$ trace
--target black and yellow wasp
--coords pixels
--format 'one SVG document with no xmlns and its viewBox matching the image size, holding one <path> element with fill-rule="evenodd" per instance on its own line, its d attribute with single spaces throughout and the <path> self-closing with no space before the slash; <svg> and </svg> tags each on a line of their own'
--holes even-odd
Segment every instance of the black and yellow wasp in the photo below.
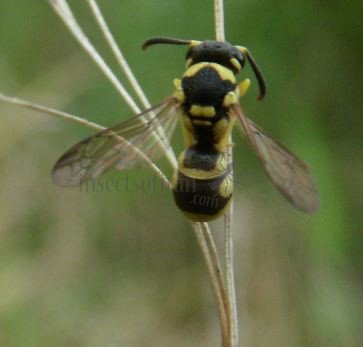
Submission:
<svg viewBox="0 0 363 347">
<path fill-rule="evenodd" d="M 164 153 L 158 144 L 168 145 L 178 119 L 180 120 L 186 149 L 179 155 L 178 168 L 173 177 L 173 193 L 176 204 L 189 220 L 196 221 L 207 221 L 215 219 L 224 213 L 232 197 L 233 184 L 226 152 L 231 132 L 236 122 L 240 125 L 250 144 L 260 159 L 271 180 L 285 197 L 297 208 L 306 212 L 313 212 L 318 208 L 319 202 L 317 191 L 307 165 L 268 135 L 244 114 L 239 104 L 239 97 L 245 94 L 250 84 L 248 78 L 239 84 L 235 76 L 243 69 L 246 60 L 250 63 L 259 84 L 259 100 L 264 97 L 266 89 L 265 81 L 261 72 L 248 50 L 240 46 L 234 46 L 227 42 L 183 40 L 161 37 L 147 40 L 143 45 L 144 49 L 155 44 L 166 44 L 187 45 L 186 70 L 181 79 L 174 79 L 175 93 L 159 104 L 117 125 L 85 139 L 68 150 L 55 164 L 52 175 L 54 183 L 61 186 L 77 186 L 86 180 L 96 178 L 112 167 L 123 169 L 134 167 L 142 157 L 130 149 L 135 147 L 152 160 Z M 165 136 L 156 131 L 161 125 Z M 148 117 L 146 122 L 142 122 L 141 117 Z"/>
</svg>

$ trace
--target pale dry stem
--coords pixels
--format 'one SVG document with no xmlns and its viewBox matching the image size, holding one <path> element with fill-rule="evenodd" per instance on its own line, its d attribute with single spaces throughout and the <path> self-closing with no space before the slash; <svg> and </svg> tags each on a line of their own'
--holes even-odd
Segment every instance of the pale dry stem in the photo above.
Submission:
<svg viewBox="0 0 363 347">
<path fill-rule="evenodd" d="M 106 22 L 98 5 L 97 4 L 96 0 L 87 0 L 88 5 L 89 5 L 99 27 L 106 41 L 110 47 L 112 52 L 121 68 L 144 108 L 150 108 L 151 106 L 148 100 L 135 76 L 132 71 L 119 46 L 115 40 Z M 166 153 L 166 155 L 173 169 L 177 169 L 177 161 L 174 153 L 171 147 L 165 145 L 164 141 L 158 141 L 158 143 Z M 159 123 L 155 129 L 154 136 L 159 136 L 159 138 L 164 139 L 166 138 L 164 130 Z M 151 113 L 149 119 L 154 115 Z"/>
<path fill-rule="evenodd" d="M 71 33 L 81 46 L 89 55 L 109 80 L 134 113 L 136 114 L 141 112 L 141 110 L 128 92 L 92 44 L 81 28 L 73 14 L 66 0 L 49 0 L 49 2 L 55 11 L 62 20 Z M 159 147 L 166 152 L 166 156 L 173 168 L 176 168 L 177 162 L 174 153 L 166 147 L 164 141 L 162 140 L 164 137 L 159 136 L 158 132 L 154 130 L 153 135 L 157 140 Z M 95 2 L 92 3 L 95 7 L 91 7 L 95 10 L 94 14 L 98 15 L 101 12 L 94 9 L 98 8 Z M 148 119 L 141 117 L 140 120 L 147 124 Z M 103 22 L 98 16 L 97 21 Z"/>
<path fill-rule="evenodd" d="M 228 296 L 228 306 L 226 309 L 228 317 L 230 345 L 232 347 L 237 347 L 239 342 L 238 333 L 238 317 L 235 284 L 234 276 L 233 241 L 232 227 L 233 213 L 233 201 L 231 201 L 229 210 L 225 215 L 224 221 L 225 249 L 225 264 L 226 280 Z M 214 0 L 215 20 L 216 40 L 221 41 L 225 41 L 224 12 L 223 0 Z M 228 167 L 232 170 L 229 174 L 233 177 L 233 146 L 227 146 Z M 232 138 L 230 135 L 229 142 L 232 145 Z"/>
</svg>

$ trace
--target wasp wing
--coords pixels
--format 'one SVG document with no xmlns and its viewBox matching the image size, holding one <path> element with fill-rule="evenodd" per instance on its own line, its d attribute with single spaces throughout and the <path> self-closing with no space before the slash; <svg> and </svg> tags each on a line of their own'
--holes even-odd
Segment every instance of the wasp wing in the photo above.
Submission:
<svg viewBox="0 0 363 347">
<path fill-rule="evenodd" d="M 70 148 L 56 163 L 52 172 L 52 178 L 54 183 L 59 186 L 77 186 L 89 179 L 95 179 L 112 167 L 122 170 L 137 166 L 150 160 L 155 160 L 162 156 L 170 146 L 169 141 L 174 130 L 178 119 L 176 114 L 179 110 L 179 103 L 175 98 L 171 97 L 161 103 L 110 128 L 101 131 L 87 138 Z"/>
<path fill-rule="evenodd" d="M 268 134 L 252 121 L 244 115 L 243 111 L 239 105 L 232 105 L 230 113 L 239 120 L 243 130 L 262 163 L 272 181 L 282 194 L 297 208 L 305 212 L 311 213 L 317 210 L 319 206 L 319 199 L 318 194 L 313 177 L 309 170 L 308 166 L 277 141 L 271 138 Z"/>
</svg>

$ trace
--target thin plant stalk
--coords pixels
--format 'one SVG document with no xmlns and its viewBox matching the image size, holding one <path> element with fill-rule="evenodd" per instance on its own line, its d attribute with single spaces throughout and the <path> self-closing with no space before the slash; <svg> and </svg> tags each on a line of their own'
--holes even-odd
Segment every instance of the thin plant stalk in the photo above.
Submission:
<svg viewBox="0 0 363 347">
<path fill-rule="evenodd" d="M 223 308 L 226 313 L 226 324 L 228 332 L 227 337 L 228 345 L 229 347 L 230 333 L 229 329 L 230 325 L 230 315 L 227 314 L 229 307 L 229 300 L 228 293 L 226 289 L 223 268 L 220 259 L 218 251 L 211 232 L 208 223 L 201 223 L 202 228 L 204 237 L 207 244 L 216 275 L 216 279 L 218 282 L 221 294 L 221 298 L 223 302 Z"/>
<path fill-rule="evenodd" d="M 233 212 L 233 207 L 230 207 L 230 210 L 226 213 L 224 217 L 225 233 L 225 262 L 226 280 L 229 303 L 229 307 L 228 312 L 230 315 L 229 319 L 230 325 L 230 332 L 231 347 L 237 347 L 239 338 L 238 333 L 238 316 L 236 300 L 236 295 L 234 275 L 233 240 L 232 226 Z"/>
<path fill-rule="evenodd" d="M 210 233 L 209 227 L 207 223 L 194 223 L 193 227 L 201 250 L 205 260 L 207 267 L 208 272 L 211 282 L 215 298 L 217 305 L 218 314 L 221 327 L 222 347 L 230 347 L 230 336 L 228 318 L 225 308 L 226 291 L 224 289 L 224 284 L 220 282 L 220 275 L 222 272 L 222 268 L 217 267 L 215 261 L 211 254 L 210 248 L 205 235 L 206 230 Z"/>
<path fill-rule="evenodd" d="M 49 2 L 55 11 L 62 20 L 71 33 L 102 71 L 116 89 L 127 104 L 135 114 L 142 112 L 134 100 L 122 84 L 118 79 L 92 44 L 79 25 L 70 8 L 66 0 L 49 0 Z M 153 135 L 157 140 L 158 145 L 166 152 L 166 156 L 173 168 L 176 168 L 177 162 L 174 154 L 166 148 L 164 141 L 161 140 L 156 130 Z M 146 123 L 148 120 L 141 116 L 140 120 Z"/>
<path fill-rule="evenodd" d="M 230 324 L 229 328 L 231 347 L 237 347 L 239 342 L 238 331 L 238 317 L 236 295 L 234 274 L 233 243 L 232 225 L 233 215 L 233 200 L 232 200 L 228 211 L 225 215 L 224 222 L 225 246 L 225 264 L 226 280 L 229 302 L 229 306 L 227 310 Z M 215 22 L 216 40 L 221 41 L 225 41 L 224 12 L 223 0 L 214 0 Z M 233 178 L 233 156 L 232 135 L 229 138 L 229 145 L 227 148 L 227 159 L 229 170 L 231 170 L 228 174 Z"/>
<path fill-rule="evenodd" d="M 225 41 L 225 36 L 224 15 L 224 4 L 223 0 L 214 0 L 214 4 L 215 24 L 215 32 L 216 40 L 219 41 Z"/>
<path fill-rule="evenodd" d="M 7 103 L 15 105 L 21 107 L 47 114 L 62 118 L 68 121 L 71 121 L 88 127 L 100 131 L 106 129 L 99 125 L 84 118 L 75 116 L 65 112 L 41 105 L 22 99 L 10 96 L 0 93 L 0 100 Z"/>
<path fill-rule="evenodd" d="M 78 24 L 66 0 L 49 0 L 50 5 L 52 6 L 54 10 L 62 20 L 71 33 L 81 45 L 83 49 L 87 52 L 109 80 L 134 113 L 140 113 L 141 111 L 133 99 L 127 91 L 114 74 L 110 68 L 91 43 Z"/>
<path fill-rule="evenodd" d="M 97 0 L 87 0 L 87 2 L 90 7 L 98 25 L 106 41 L 109 45 L 117 61 L 128 80 L 133 89 L 144 107 L 145 108 L 150 108 L 151 105 L 137 80 L 132 71 L 119 46 L 113 36 L 108 26 L 96 1 Z"/>
<path fill-rule="evenodd" d="M 115 40 L 106 22 L 98 5 L 97 4 L 96 0 L 86 0 L 89 6 L 104 37 L 122 70 L 140 101 L 144 108 L 150 108 L 151 105 L 137 80 L 125 58 L 119 46 Z M 167 152 L 167 156 L 173 169 L 177 169 L 177 161 L 174 152 L 170 146 L 165 146 L 163 141 L 160 142 L 163 144 L 163 150 Z M 155 129 L 159 137 L 166 138 L 164 130 L 160 124 Z"/>
</svg>

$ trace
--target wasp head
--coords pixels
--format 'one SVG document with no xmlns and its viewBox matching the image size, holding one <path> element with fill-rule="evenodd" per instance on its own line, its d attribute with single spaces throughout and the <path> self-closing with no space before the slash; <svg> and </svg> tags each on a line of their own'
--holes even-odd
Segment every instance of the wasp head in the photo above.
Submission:
<svg viewBox="0 0 363 347">
<path fill-rule="evenodd" d="M 188 51 L 186 56 L 187 62 L 187 66 L 202 62 L 211 62 L 219 64 L 231 70 L 236 74 L 240 72 L 243 67 L 245 63 L 245 57 L 242 51 L 236 47 L 227 42 L 222 42 L 207 40 L 209 41 L 198 42 L 200 41 L 191 41 L 190 47 Z"/>
<path fill-rule="evenodd" d="M 234 46 L 227 42 L 213 41 L 210 40 L 206 41 L 185 40 L 165 37 L 155 37 L 157 38 L 152 38 L 144 42 L 143 49 L 155 44 L 164 44 L 185 45 L 189 46 L 186 57 L 187 63 L 187 67 L 202 62 L 210 62 L 219 64 L 231 70 L 234 74 L 238 74 L 244 66 L 246 58 L 247 59 L 253 70 L 259 84 L 260 89 L 259 100 L 264 97 L 266 90 L 266 83 L 261 71 L 247 48 L 240 46 Z"/>
</svg>

